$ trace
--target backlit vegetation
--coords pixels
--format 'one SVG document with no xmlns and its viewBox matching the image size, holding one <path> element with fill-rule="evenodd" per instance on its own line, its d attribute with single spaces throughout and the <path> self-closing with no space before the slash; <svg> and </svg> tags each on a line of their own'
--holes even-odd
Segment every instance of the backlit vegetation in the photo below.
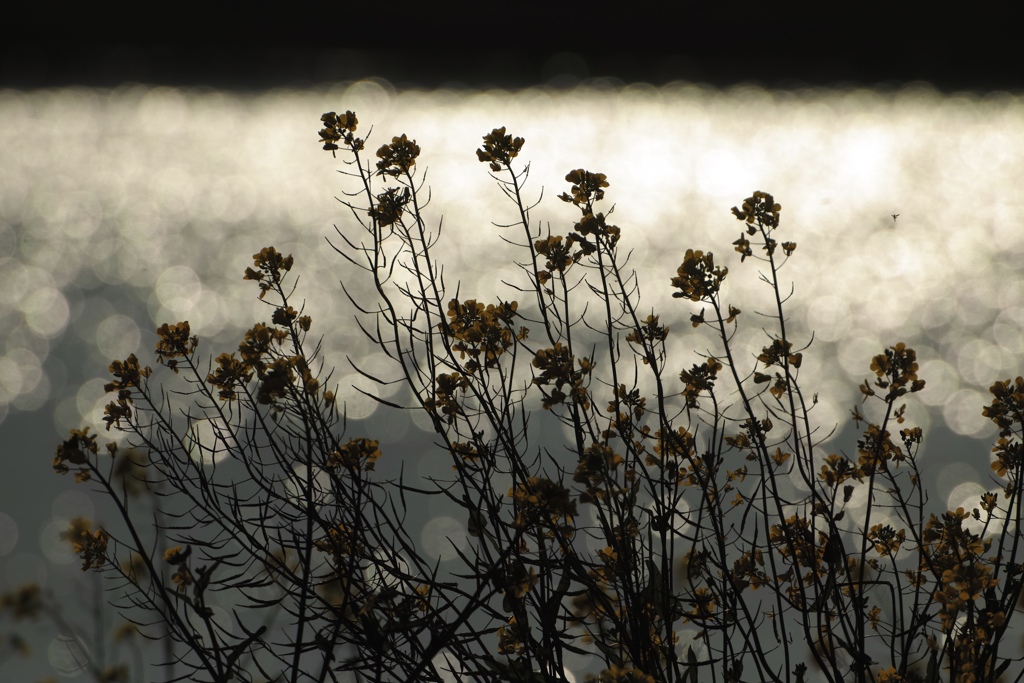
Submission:
<svg viewBox="0 0 1024 683">
<path fill-rule="evenodd" d="M 907 403 L 924 387 L 914 350 L 897 340 L 866 361 L 861 404 L 850 408 L 860 433 L 854 453 L 832 453 L 820 446 L 836 425 L 815 423 L 815 377 L 800 377 L 812 340 L 794 338 L 785 311 L 792 289 L 780 272 L 800 251 L 775 197 L 757 190 L 721 217 L 735 255 L 679 246 L 680 266 L 660 281 L 673 292 L 675 311 L 645 308 L 628 252 L 629 230 L 612 223 L 610 176 L 582 169 L 569 170 L 558 203 L 543 206 L 528 193 L 523 139 L 496 128 L 475 152 L 509 201 L 509 215 L 477 238 L 481 260 L 503 239 L 519 248 L 520 280 L 508 283 L 509 299 L 481 301 L 444 271 L 442 223 L 430 216 L 417 143 L 403 134 L 376 148 L 367 144 L 354 112 L 322 116 L 321 143 L 343 162 L 345 220 L 330 240 L 347 273 L 373 282 L 373 300 L 354 299 L 362 330 L 391 362 L 408 399 L 389 408 L 425 413 L 434 427 L 436 446 L 418 456 L 450 460 L 447 481 L 377 476 L 376 465 L 390 456 L 372 434 L 351 433 L 343 409 L 346 392 L 322 363 L 319 340 L 344 321 L 319 322 L 306 313 L 293 273 L 302 263 L 268 245 L 243 270 L 269 311 L 232 350 L 205 355 L 200 336 L 184 321 L 160 326 L 154 368 L 133 355 L 111 363 L 105 426 L 118 440 L 76 429 L 57 449 L 53 469 L 104 492 L 119 514 L 108 525 L 77 519 L 65 535 L 87 571 L 101 572 L 132 636 L 160 641 L 145 654 L 158 668 L 139 663 L 89 666 L 95 680 L 298 681 L 599 681 L 603 683 L 691 681 L 997 681 L 1021 674 L 1019 639 L 1011 629 L 1023 584 L 1020 543 L 1024 379 L 996 381 L 984 414 L 1000 428 L 991 469 L 1000 486 L 969 509 L 931 510 L 917 461 L 923 433 L 906 418 Z M 411 511 L 430 495 L 458 509 L 469 532 L 453 571 L 441 570 L 436 548 L 421 548 L 410 535 Z M 667 340 L 707 325 L 719 341 L 690 358 L 669 358 Z M 3 596 L 3 613 L 20 620 L 47 610 L 39 591 L 27 586 Z M 723 284 L 735 277 L 761 278 L 766 297 L 760 302 L 727 301 Z M 764 331 L 759 354 L 740 353 L 733 340 L 744 325 Z"/>
</svg>

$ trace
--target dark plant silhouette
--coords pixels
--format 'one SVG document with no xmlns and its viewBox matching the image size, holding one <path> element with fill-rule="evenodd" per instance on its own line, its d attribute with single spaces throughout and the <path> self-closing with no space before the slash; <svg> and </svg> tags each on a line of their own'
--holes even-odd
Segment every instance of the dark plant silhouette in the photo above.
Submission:
<svg viewBox="0 0 1024 683">
<path fill-rule="evenodd" d="M 330 243 L 375 289 L 373 300 L 353 299 L 362 329 L 391 363 L 412 398 L 398 409 L 426 412 L 453 471 L 448 481 L 376 477 L 374 465 L 389 455 L 371 435 L 349 434 L 330 371 L 321 368 L 318 328 L 293 292 L 293 258 L 267 246 L 245 270 L 270 318 L 247 331 L 237 349 L 205 361 L 188 321 L 159 327 L 155 370 L 133 356 L 112 363 L 105 422 L 120 444 L 77 429 L 57 450 L 53 468 L 96 486 L 115 504 L 119 518 L 102 528 L 80 519 L 67 535 L 87 570 L 99 572 L 110 582 L 114 604 L 141 634 L 163 642 L 162 668 L 138 676 L 201 681 L 710 681 L 995 681 L 1024 676 L 1018 646 L 1006 641 L 1021 593 L 1021 479 L 1024 379 L 995 382 L 986 415 L 1001 429 L 992 467 L 1003 494 L 985 494 L 972 509 L 931 513 L 917 463 L 923 431 L 906 423 L 906 399 L 924 387 L 913 350 L 896 341 L 873 358 L 853 417 L 861 432 L 854 455 L 821 451 L 830 426 L 814 424 L 815 395 L 803 388 L 800 373 L 811 339 L 795 339 L 786 315 L 787 290 L 779 271 L 798 249 L 781 225 L 781 205 L 768 193 L 757 191 L 731 210 L 741 227 L 732 269 L 710 252 L 684 248 L 676 274 L 664 274 L 680 310 L 655 312 L 641 306 L 639 283 L 624 246 L 629 238 L 602 208 L 611 185 L 605 174 L 572 169 L 551 221 L 565 230 L 542 229 L 524 192 L 530 168 L 518 162 L 525 141 L 499 128 L 486 135 L 477 154 L 511 204 L 510 218 L 495 235 L 521 248 L 521 280 L 508 288 L 519 299 L 483 301 L 449 281 L 436 255 L 442 228 L 428 219 L 417 143 L 402 134 L 368 155 L 355 113 L 323 115 L 323 149 L 344 156 L 349 222 Z M 405 530 L 409 499 L 437 495 L 461 510 L 471 539 L 450 576 Z M 766 286 L 767 304 L 754 315 L 723 299 L 722 282 L 754 267 Z M 688 364 L 668 357 L 666 339 L 708 325 L 719 342 Z M 745 323 L 765 330 L 761 352 L 749 356 L 735 346 L 736 332 Z M 11 593 L 2 604 L 17 616 L 27 594 Z M 688 318 L 691 328 L 662 322 Z"/>
</svg>

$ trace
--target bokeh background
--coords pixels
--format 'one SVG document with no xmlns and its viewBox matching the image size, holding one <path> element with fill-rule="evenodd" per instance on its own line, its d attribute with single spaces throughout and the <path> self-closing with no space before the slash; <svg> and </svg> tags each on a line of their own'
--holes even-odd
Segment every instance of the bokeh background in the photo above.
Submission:
<svg viewBox="0 0 1024 683">
<path fill-rule="evenodd" d="M 579 166 L 608 174 L 618 224 L 640 275 L 643 299 L 674 326 L 669 356 L 682 368 L 715 343 L 687 325 L 691 308 L 671 299 L 668 282 L 687 247 L 714 251 L 732 267 L 727 298 L 748 312 L 768 303 L 753 265 L 730 251 L 741 227 L 728 210 L 756 189 L 772 192 L 783 206 L 781 235 L 800 246 L 783 273 L 793 281 L 792 321 L 815 344 L 805 356 L 805 388 L 819 393 L 818 424 L 836 433 L 823 450 L 852 449 L 849 414 L 872 355 L 900 340 L 917 348 L 927 386 L 907 414 L 927 431 L 922 459 L 935 504 L 956 508 L 990 488 L 988 444 L 994 432 L 980 415 L 992 380 L 1020 375 L 1024 353 L 1022 178 L 1024 174 L 1024 100 L 997 3 L 956 18 L 888 9 L 830 16 L 750 5 L 732 9 L 642 7 L 625 17 L 549 6 L 541 19 L 525 13 L 418 15 L 401 7 L 371 15 L 370 8 L 285 10 L 168 17 L 157 25 L 118 15 L 99 19 L 71 10 L 37 18 L 16 9 L 17 39 L 0 47 L 0 462 L 0 590 L 36 580 L 66 600 L 71 613 L 87 614 L 100 595 L 57 534 L 73 516 L 102 516 L 102 502 L 49 469 L 53 448 L 72 426 L 100 430 L 105 370 L 111 359 L 151 352 L 157 324 L 188 319 L 208 354 L 233 349 L 241 331 L 268 316 L 240 275 L 258 249 L 271 244 L 296 258 L 300 288 L 340 384 L 381 392 L 352 373 L 348 357 L 383 375 L 389 371 L 355 327 L 339 283 L 369 299 L 367 285 L 324 240 L 351 219 L 333 198 L 345 189 L 339 162 L 319 148 L 316 134 L 322 112 L 354 110 L 377 144 L 403 132 L 419 142 L 433 195 L 430 214 L 446 226 L 440 256 L 468 294 L 491 299 L 520 277 L 495 222 L 512 221 L 513 211 L 475 157 L 482 135 L 501 125 L 527 141 L 523 156 L 532 162 L 529 191 L 546 197 L 533 216 L 559 231 L 573 216 L 554 196 L 564 190 L 564 173 Z M 427 476 L 447 470 L 422 425 L 348 392 L 351 429 L 383 438 L 386 456 Z M 79 675 L 66 634 L 43 622 L 30 627 L 31 659 L 0 651 L 0 681 Z M 436 509 L 413 534 L 428 548 L 465 536 L 464 522 Z M 752 324 L 737 340 L 751 353 L 764 342 Z M 510 264 L 496 271 L 481 253 Z"/>
</svg>

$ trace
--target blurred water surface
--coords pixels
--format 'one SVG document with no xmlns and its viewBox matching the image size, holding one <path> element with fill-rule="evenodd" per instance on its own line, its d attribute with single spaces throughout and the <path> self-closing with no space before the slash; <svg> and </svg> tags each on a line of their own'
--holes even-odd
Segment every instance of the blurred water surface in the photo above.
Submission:
<svg viewBox="0 0 1024 683">
<path fill-rule="evenodd" d="M 360 81 L 309 91 L 282 90 L 250 95 L 141 86 L 0 93 L 0 425 L 9 437 L 0 447 L 13 468 L 0 485 L 0 585 L 75 570 L 75 559 L 51 537 L 92 503 L 49 472 L 49 453 L 24 453 L 18 439 L 40 433 L 53 444 L 72 426 L 100 428 L 106 365 L 133 352 L 147 360 L 157 324 L 188 319 L 208 354 L 234 348 L 240 332 L 268 315 L 241 274 L 259 248 L 272 244 L 296 259 L 300 291 L 340 383 L 380 391 L 354 375 L 345 359 L 382 364 L 355 326 L 338 281 L 370 302 L 369 283 L 332 251 L 324 240 L 352 218 L 331 198 L 350 188 L 335 171 L 343 166 L 316 141 L 321 112 L 355 110 L 369 151 L 401 132 L 418 141 L 432 194 L 429 214 L 444 226 L 439 256 L 465 296 L 513 298 L 500 280 L 521 281 L 513 249 L 490 222 L 511 223 L 517 215 L 474 155 L 483 135 L 499 125 L 527 140 L 521 158 L 532 162 L 527 196 L 545 196 L 532 218 L 560 233 L 570 228 L 574 212 L 554 197 L 566 189 L 565 174 L 576 167 L 606 173 L 617 225 L 639 271 L 643 301 L 679 332 L 669 338 L 672 367 L 689 365 L 715 341 L 687 324 L 693 307 L 672 299 L 668 283 L 687 248 L 711 250 L 731 268 L 726 299 L 747 311 L 768 310 L 768 290 L 758 280 L 756 263 L 741 264 L 731 245 L 742 227 L 728 211 L 757 189 L 772 192 L 783 207 L 779 237 L 799 244 L 784 272 L 796 289 L 788 308 L 799 338 L 817 334 L 804 363 L 805 390 L 819 392 L 818 424 L 845 426 L 872 356 L 899 340 L 916 347 L 928 387 L 909 404 L 908 417 L 943 438 L 925 446 L 942 501 L 954 507 L 990 486 L 984 442 L 968 457 L 954 454 L 952 444 L 994 435 L 981 413 L 992 380 L 1019 375 L 1024 352 L 1024 225 L 1024 99 L 1008 94 L 943 96 L 923 84 L 885 92 L 865 90 L 768 91 L 752 85 L 720 91 L 686 83 L 605 89 L 598 83 L 571 91 L 395 92 L 386 82 Z M 348 409 L 371 433 L 383 418 L 376 405 L 353 394 Z M 765 340 L 752 315 L 736 341 L 754 355 Z M 427 525 L 440 538 L 460 534 L 463 522 L 439 516 Z M 394 430 L 393 440 L 427 425 L 417 422 Z"/>
</svg>

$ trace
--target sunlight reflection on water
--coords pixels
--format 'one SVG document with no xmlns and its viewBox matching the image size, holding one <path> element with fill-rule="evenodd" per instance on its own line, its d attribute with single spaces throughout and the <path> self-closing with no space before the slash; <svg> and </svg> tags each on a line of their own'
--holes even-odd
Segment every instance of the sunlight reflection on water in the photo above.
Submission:
<svg viewBox="0 0 1024 683">
<path fill-rule="evenodd" d="M 316 133 L 322 111 L 354 109 L 363 133 L 374 126 L 368 150 L 402 131 L 418 141 L 432 194 L 431 216 L 444 219 L 440 252 L 448 274 L 462 276 L 462 294 L 490 299 L 523 276 L 514 266 L 491 267 L 517 256 L 491 222 L 510 223 L 516 214 L 473 155 L 483 135 L 499 125 L 527 140 L 522 158 L 532 160 L 527 196 L 546 196 L 533 218 L 559 231 L 574 215 L 556 199 L 567 170 L 582 167 L 606 173 L 624 244 L 633 249 L 644 302 L 681 334 L 669 339 L 674 364 L 687 365 L 713 342 L 687 324 L 690 308 L 671 299 L 667 284 L 687 247 L 716 251 L 731 268 L 727 299 L 750 312 L 769 304 L 753 263 L 740 264 L 729 246 L 741 230 L 728 210 L 757 188 L 772 192 L 783 205 L 781 234 L 800 243 L 783 273 L 795 283 L 790 322 L 804 340 L 818 330 L 805 377 L 815 377 L 822 402 L 817 414 L 825 431 L 846 420 L 872 356 L 900 339 L 919 349 L 926 389 L 909 406 L 910 421 L 927 425 L 940 420 L 961 435 L 989 438 L 995 432 L 980 413 L 992 380 L 1017 375 L 1024 346 L 1024 278 L 1020 270 L 1024 100 L 1009 95 L 943 96 L 921 84 L 891 92 L 815 90 L 779 93 L 745 85 L 723 92 L 687 83 L 569 91 L 395 92 L 387 83 L 366 81 L 313 91 L 280 90 L 254 95 L 140 86 L 103 90 L 0 91 L 0 282 L 0 325 L 0 419 L 56 401 L 56 430 L 88 424 L 101 429 L 102 381 L 83 379 L 102 374 L 112 357 L 151 349 L 157 324 L 187 318 L 209 354 L 234 345 L 240 332 L 268 314 L 241 275 L 252 253 L 269 244 L 294 255 L 308 309 L 324 336 L 324 356 L 339 368 L 334 378 L 373 391 L 346 363 L 373 351 L 354 325 L 339 280 L 358 298 L 372 300 L 369 284 L 324 243 L 353 219 L 332 199 L 345 189 L 338 160 L 320 150 Z M 369 419 L 377 405 L 353 391 L 348 401 L 354 417 Z M 53 350 L 69 331 L 85 344 L 65 359 Z M 754 354 L 762 338 L 754 324 L 736 342 Z"/>
</svg>

